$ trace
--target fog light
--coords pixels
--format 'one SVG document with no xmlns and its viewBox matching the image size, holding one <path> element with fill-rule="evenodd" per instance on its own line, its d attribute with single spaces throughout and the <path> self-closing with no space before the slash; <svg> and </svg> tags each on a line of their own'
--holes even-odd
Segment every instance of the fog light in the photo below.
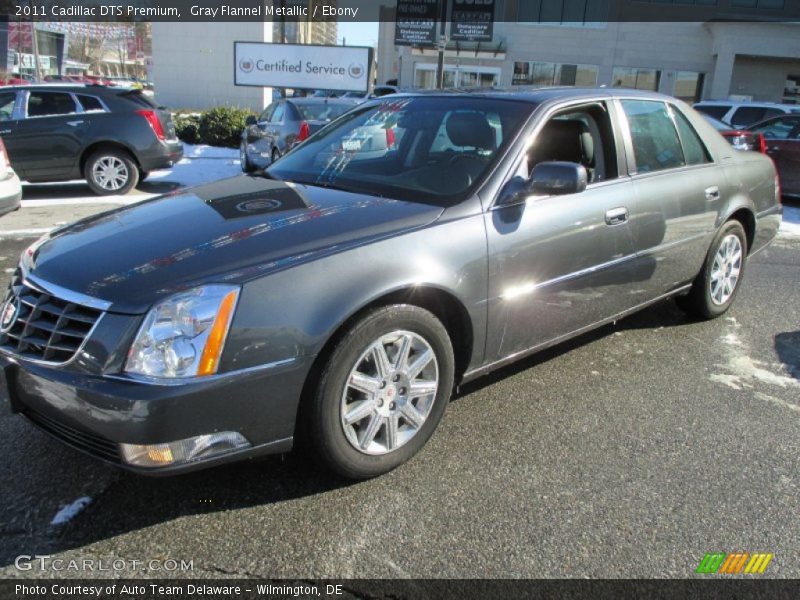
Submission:
<svg viewBox="0 0 800 600">
<path fill-rule="evenodd" d="M 205 459 L 252 446 L 239 432 L 218 432 L 167 443 L 146 445 L 128 444 L 119 444 L 123 459 L 129 464 L 144 467 L 153 467 L 166 466 L 185 463 L 197 460 Z"/>
</svg>

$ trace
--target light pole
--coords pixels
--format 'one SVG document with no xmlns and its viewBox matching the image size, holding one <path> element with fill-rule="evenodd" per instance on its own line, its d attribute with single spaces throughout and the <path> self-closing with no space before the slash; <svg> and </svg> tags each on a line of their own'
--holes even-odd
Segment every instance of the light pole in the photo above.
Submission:
<svg viewBox="0 0 800 600">
<path fill-rule="evenodd" d="M 438 44 L 438 58 L 436 84 L 437 89 L 443 89 L 444 85 L 444 65 L 445 51 L 447 42 L 446 29 L 446 20 L 447 16 L 448 0 L 441 0 L 440 29 Z"/>
</svg>

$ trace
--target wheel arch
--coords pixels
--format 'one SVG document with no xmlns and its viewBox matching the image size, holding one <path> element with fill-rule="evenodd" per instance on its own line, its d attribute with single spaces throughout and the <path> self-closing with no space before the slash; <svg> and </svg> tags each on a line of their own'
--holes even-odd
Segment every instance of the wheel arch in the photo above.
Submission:
<svg viewBox="0 0 800 600">
<path fill-rule="evenodd" d="M 121 150 L 129 154 L 139 170 L 141 170 L 141 164 L 135 152 L 128 146 L 120 141 L 112 140 L 99 140 L 91 143 L 82 151 L 79 160 L 79 168 L 81 175 L 83 175 L 87 160 L 92 154 L 101 149 L 106 148 L 110 149 Z"/>
<path fill-rule="evenodd" d="M 304 423 L 303 412 L 306 400 L 313 391 L 320 374 L 336 345 L 351 327 L 368 312 L 375 309 L 396 304 L 412 305 L 429 311 L 441 321 L 447 332 L 453 347 L 455 362 L 455 382 L 458 383 L 466 370 L 470 361 L 475 341 L 472 321 L 464 304 L 452 293 L 436 285 L 423 284 L 403 287 L 384 293 L 362 305 L 353 311 L 336 326 L 323 345 L 308 373 L 304 384 L 295 425 L 296 430 Z"/>
<path fill-rule="evenodd" d="M 740 222 L 745 232 L 747 243 L 747 249 L 749 255 L 752 250 L 755 238 L 756 230 L 756 218 L 754 212 L 749 207 L 740 207 L 732 211 L 723 222 L 723 224 L 732 220 Z"/>
</svg>

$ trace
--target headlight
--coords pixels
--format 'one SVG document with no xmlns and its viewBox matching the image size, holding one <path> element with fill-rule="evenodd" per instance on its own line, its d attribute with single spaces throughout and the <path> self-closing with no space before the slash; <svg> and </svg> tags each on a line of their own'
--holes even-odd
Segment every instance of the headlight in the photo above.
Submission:
<svg viewBox="0 0 800 600">
<path fill-rule="evenodd" d="M 211 285 L 197 288 L 171 297 L 153 307 L 147 315 L 130 349 L 125 369 L 129 373 L 155 378 L 167 379 L 208 376 L 216 373 L 239 293 L 239 287 L 220 285 Z"/>
</svg>

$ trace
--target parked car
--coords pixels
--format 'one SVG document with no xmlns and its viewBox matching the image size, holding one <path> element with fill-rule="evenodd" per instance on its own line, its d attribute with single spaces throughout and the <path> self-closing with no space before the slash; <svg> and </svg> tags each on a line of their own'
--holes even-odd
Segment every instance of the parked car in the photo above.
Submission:
<svg viewBox="0 0 800 600">
<path fill-rule="evenodd" d="M 31 182 L 60 181 L 85 178 L 93 192 L 99 195 L 126 193 L 153 170 L 168 167 L 182 158 L 182 143 L 177 139 L 170 112 L 154 103 L 137 90 L 79 85 L 51 84 L 0 89 L 0 135 L 4 140 L 11 163 L 21 179 Z"/>
<path fill-rule="evenodd" d="M 774 117 L 748 127 L 751 132 L 765 139 L 766 152 L 771 156 L 776 165 L 779 174 L 782 193 L 789 196 L 800 197 L 800 114 Z"/>
<path fill-rule="evenodd" d="M 248 118 L 246 127 L 242 134 L 240 145 L 240 162 L 242 170 L 247 173 L 267 166 L 328 123 L 357 105 L 354 100 L 317 97 L 282 99 L 272 103 L 257 117 Z"/>
<path fill-rule="evenodd" d="M 692 105 L 696 110 L 732 125 L 734 129 L 741 129 L 770 117 L 786 114 L 800 113 L 800 106 L 763 102 L 708 101 L 702 101 Z"/>
<path fill-rule="evenodd" d="M 21 182 L 11 166 L 3 141 L 0 138 L 0 215 L 16 210 L 20 207 L 22 193 Z"/>
<path fill-rule="evenodd" d="M 774 164 L 761 153 L 736 151 L 695 111 L 673 98 L 635 90 L 555 88 L 536 91 L 399 95 L 362 103 L 258 175 L 226 179 L 91 217 L 48 234 L 24 251 L 0 312 L 0 372 L 13 409 L 66 443 L 113 464 L 147 474 L 174 473 L 290 449 L 298 430 L 324 464 L 351 479 L 384 474 L 413 456 L 435 432 L 455 385 L 672 296 L 699 318 L 718 318 L 734 303 L 749 258 L 774 238 L 781 221 Z M 365 131 L 381 137 L 389 125 L 397 130 L 396 147 L 360 156 Z"/>
<path fill-rule="evenodd" d="M 732 146 L 738 150 L 747 151 L 758 151 L 766 154 L 766 144 L 763 135 L 740 129 L 735 129 L 730 125 L 712 117 L 704 113 L 701 113 L 706 119 L 721 135 L 727 139 Z"/>
</svg>

